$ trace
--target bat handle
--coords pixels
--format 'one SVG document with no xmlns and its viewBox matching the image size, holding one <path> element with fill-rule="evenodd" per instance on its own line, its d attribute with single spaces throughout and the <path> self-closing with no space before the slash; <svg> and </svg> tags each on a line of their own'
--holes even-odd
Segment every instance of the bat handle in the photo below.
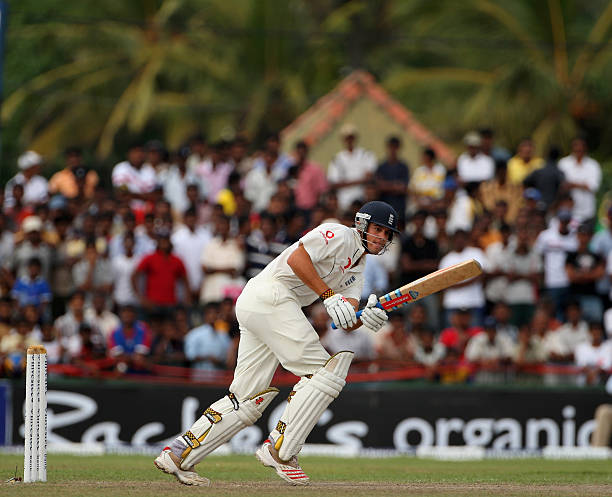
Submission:
<svg viewBox="0 0 612 497">
<path fill-rule="evenodd" d="M 363 309 L 358 311 L 357 310 L 356 315 L 357 319 L 359 319 L 363 311 Z M 376 305 L 376 307 L 377 307 L 384 310 L 384 308 L 380 302 L 379 301 Z M 337 329 L 337 326 L 332 321 L 332 329 Z"/>
</svg>

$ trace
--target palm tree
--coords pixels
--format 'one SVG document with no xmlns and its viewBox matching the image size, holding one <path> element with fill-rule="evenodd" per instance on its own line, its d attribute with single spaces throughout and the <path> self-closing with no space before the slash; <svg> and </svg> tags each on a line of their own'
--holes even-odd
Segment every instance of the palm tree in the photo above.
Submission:
<svg viewBox="0 0 612 497">
<path fill-rule="evenodd" d="M 565 143 L 581 128 L 602 126 L 605 108 L 610 102 L 610 92 L 600 86 L 612 69 L 612 53 L 607 42 L 612 24 L 612 3 L 602 1 L 586 3 L 560 0 L 503 2 L 490 0 L 469 0 L 464 2 L 440 1 L 435 10 L 431 8 L 431 2 L 412 2 L 411 7 L 413 44 L 403 51 L 414 59 L 416 52 L 428 59 L 425 67 L 394 67 L 385 74 L 384 83 L 390 89 L 401 94 L 420 110 L 419 102 L 425 102 L 435 109 L 428 117 L 446 131 L 447 136 L 457 136 L 468 127 L 486 124 L 493 125 L 508 143 L 517 143 L 524 135 L 532 135 L 539 148 L 551 143 Z M 450 100 L 443 96 L 454 95 Z"/>
<path fill-rule="evenodd" d="M 87 21 L 52 21 L 22 26 L 11 35 L 17 40 L 23 37 L 45 38 L 52 33 L 58 43 L 63 44 L 70 56 L 62 63 L 37 75 L 15 90 L 5 101 L 2 110 L 2 121 L 7 122 L 23 106 L 28 107 L 28 118 L 23 128 L 22 139 L 32 147 L 45 152 L 53 152 L 66 142 L 94 143 L 99 157 L 106 157 L 111 152 L 115 137 L 122 131 L 137 134 L 153 121 L 157 121 L 171 145 L 176 145 L 198 127 L 204 113 L 228 105 L 219 89 L 231 82 L 234 56 L 232 47 L 221 40 L 202 20 L 209 16 L 234 22 L 240 2 L 236 0 L 208 1 L 206 9 L 196 10 L 193 4 L 182 0 L 164 0 L 160 2 L 142 0 L 138 2 L 103 2 L 103 7 L 93 6 Z"/>
</svg>

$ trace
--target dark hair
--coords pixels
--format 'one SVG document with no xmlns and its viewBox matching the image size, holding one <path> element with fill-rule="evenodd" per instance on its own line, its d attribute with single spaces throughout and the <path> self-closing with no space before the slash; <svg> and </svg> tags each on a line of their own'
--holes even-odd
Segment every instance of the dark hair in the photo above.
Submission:
<svg viewBox="0 0 612 497">
<path fill-rule="evenodd" d="M 479 133 L 481 137 L 486 138 L 492 138 L 494 134 L 493 130 L 490 128 L 486 127 L 479 130 Z"/>
<path fill-rule="evenodd" d="M 432 147 L 428 147 L 424 149 L 423 153 L 431 159 L 433 160 L 436 158 L 436 154 Z"/>
<path fill-rule="evenodd" d="M 393 146 L 397 147 L 401 146 L 401 141 L 399 137 L 395 136 L 392 136 L 387 139 L 387 145 L 389 146 Z"/>
<path fill-rule="evenodd" d="M 28 264 L 26 265 L 30 266 L 34 265 L 39 267 L 40 268 L 42 267 L 42 263 L 40 258 L 36 257 L 33 257 L 28 260 Z"/>
<path fill-rule="evenodd" d="M 295 148 L 297 149 L 301 148 L 307 150 L 309 149 L 309 147 L 305 140 L 300 140 L 295 144 Z"/>
<path fill-rule="evenodd" d="M 197 213 L 195 207 L 189 207 L 188 209 L 184 211 L 183 216 L 184 217 L 188 216 L 192 216 L 196 217 L 197 215 Z"/>
<path fill-rule="evenodd" d="M 548 155 L 548 160 L 551 161 L 557 161 L 561 155 L 561 152 L 559 147 L 555 145 L 553 145 L 549 148 Z"/>
</svg>

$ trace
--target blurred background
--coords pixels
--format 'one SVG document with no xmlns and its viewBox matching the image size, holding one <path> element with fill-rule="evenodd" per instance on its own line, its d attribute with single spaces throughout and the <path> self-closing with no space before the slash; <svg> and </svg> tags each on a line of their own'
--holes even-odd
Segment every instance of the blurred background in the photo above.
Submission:
<svg viewBox="0 0 612 497">
<path fill-rule="evenodd" d="M 189 423 L 194 395 L 203 406 L 231 382 L 239 334 L 233 306 L 244 284 L 285 248 L 326 219 L 352 226 L 355 212 L 366 200 L 386 200 L 399 211 L 402 233 L 384 256 L 368 258 L 363 296 L 382 294 L 437 269 L 474 256 L 483 265 L 485 276 L 394 313 L 381 333 L 331 331 L 326 312 L 317 303 L 304 310 L 330 353 L 348 349 L 357 352 L 347 389 L 334 405 L 334 426 L 313 431 L 314 442 L 405 450 L 421 445 L 478 445 L 491 449 L 539 449 L 544 446 L 609 445 L 609 431 L 595 440 L 595 408 L 611 403 L 604 387 L 612 369 L 612 255 L 611 146 L 612 3 L 605 1 L 345 1 L 149 0 L 64 3 L 57 0 L 0 2 L 0 353 L 1 441 L 18 444 L 25 348 L 42 342 L 49 352 L 51 387 L 56 403 L 86 409 L 86 397 L 97 406 L 88 424 L 50 424 L 52 432 L 64 440 L 154 445 Z M 117 396 L 140 405 L 153 405 L 161 387 L 168 399 L 162 428 L 146 428 L 112 405 Z M 280 368 L 274 384 L 290 387 L 297 379 Z M 365 387 L 372 410 L 359 413 Z M 391 422 L 377 427 L 375 412 L 384 412 Z M 121 434 L 104 429 L 106 418 L 113 418 Z M 243 439 L 256 443 L 264 428 Z"/>
</svg>

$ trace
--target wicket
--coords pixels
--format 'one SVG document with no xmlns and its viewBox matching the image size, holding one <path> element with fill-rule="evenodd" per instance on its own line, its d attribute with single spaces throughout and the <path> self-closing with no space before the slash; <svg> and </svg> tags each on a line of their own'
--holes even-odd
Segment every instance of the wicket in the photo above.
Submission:
<svg viewBox="0 0 612 497">
<path fill-rule="evenodd" d="M 47 437 L 47 355 L 44 346 L 30 346 L 27 350 L 25 410 L 24 429 L 25 446 L 24 455 L 24 482 L 47 481 L 46 473 Z"/>
</svg>

